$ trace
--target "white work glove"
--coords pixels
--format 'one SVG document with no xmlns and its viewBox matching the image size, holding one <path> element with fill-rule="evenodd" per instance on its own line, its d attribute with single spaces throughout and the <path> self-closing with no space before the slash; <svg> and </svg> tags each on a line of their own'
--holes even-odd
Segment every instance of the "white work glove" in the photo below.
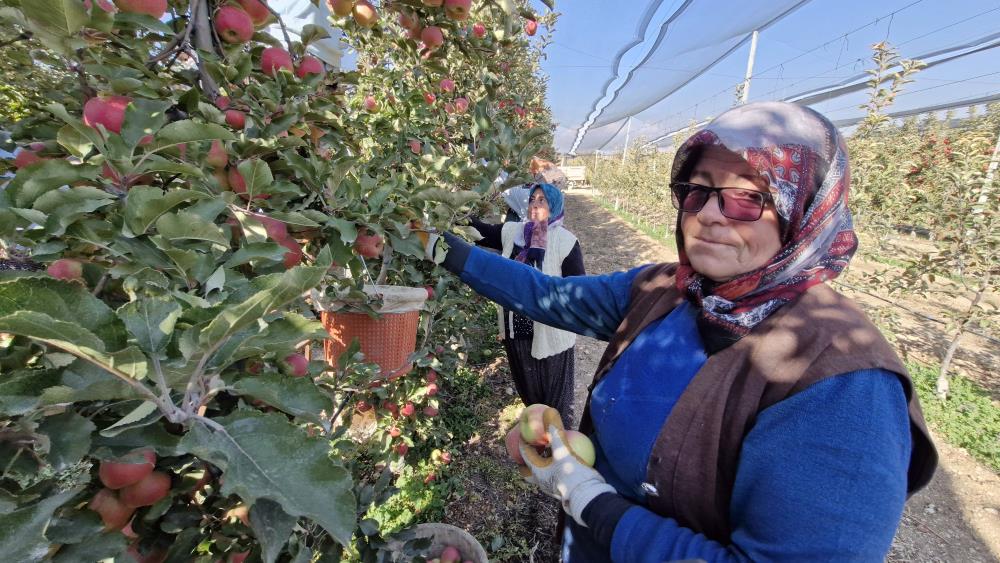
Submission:
<svg viewBox="0 0 1000 563">
<path fill-rule="evenodd" d="M 425 258 L 439 264 L 443 262 L 446 255 L 446 251 L 443 245 L 438 244 L 443 238 L 432 228 L 430 229 L 417 231 L 417 235 L 424 247 Z"/>
<path fill-rule="evenodd" d="M 566 444 L 567 439 L 561 425 L 550 424 L 548 430 L 552 457 L 544 458 L 531 446 L 521 442 L 519 449 L 527 466 L 521 470 L 527 481 L 537 485 L 542 492 L 561 501 L 564 511 L 572 517 L 579 525 L 586 526 L 581 515 L 587 505 L 596 497 L 607 492 L 616 493 L 615 489 L 595 470 L 584 463 Z M 526 475 L 528 469 L 532 475 Z"/>
</svg>

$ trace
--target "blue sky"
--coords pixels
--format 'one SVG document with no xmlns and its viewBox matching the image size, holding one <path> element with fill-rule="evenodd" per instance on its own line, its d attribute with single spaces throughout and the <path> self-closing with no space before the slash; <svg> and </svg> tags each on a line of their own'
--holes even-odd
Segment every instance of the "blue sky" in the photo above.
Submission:
<svg viewBox="0 0 1000 563">
<path fill-rule="evenodd" d="M 908 58 L 1000 32 L 1000 0 L 878 0 L 811 0 L 760 34 L 750 100 L 777 99 L 805 89 L 827 85 L 862 72 L 869 66 L 870 45 L 883 39 L 899 47 L 901 55 Z M 616 52 L 635 38 L 637 24 L 652 2 L 613 2 L 606 0 L 557 0 L 556 8 L 561 14 L 541 68 L 549 75 L 548 100 L 558 126 L 557 149 L 566 150 L 576 128 L 586 120 L 606 81 L 612 76 L 611 62 Z M 631 134 L 650 138 L 715 114 L 732 105 L 735 85 L 742 81 L 749 47 L 744 44 L 713 68 L 644 112 L 636 113 Z M 893 109 L 908 109 L 1000 92 L 1000 47 L 920 72 Z M 715 12 L 671 31 L 663 41 L 675 47 L 685 42 L 711 41 L 724 25 L 734 26 L 732 20 L 716 20 L 724 14 L 733 19 L 746 3 L 733 0 L 694 0 L 694 4 L 711 5 Z M 652 92 L 660 82 L 691 61 L 683 56 L 648 64 L 657 68 L 629 87 Z M 814 105 L 833 119 L 845 119 L 861 114 L 857 106 L 865 101 L 863 92 Z M 683 0 L 663 0 L 651 23 L 649 35 L 655 36 L 661 22 L 667 19 Z M 651 40 L 632 49 L 623 59 L 621 75 L 649 51 Z M 623 132 L 604 150 L 623 143 Z"/>
</svg>

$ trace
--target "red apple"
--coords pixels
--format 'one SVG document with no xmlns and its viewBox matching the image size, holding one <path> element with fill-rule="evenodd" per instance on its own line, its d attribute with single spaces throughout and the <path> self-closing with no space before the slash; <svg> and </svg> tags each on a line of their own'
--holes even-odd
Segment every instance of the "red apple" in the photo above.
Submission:
<svg viewBox="0 0 1000 563">
<path fill-rule="evenodd" d="M 301 79 L 313 74 L 321 76 L 325 75 L 325 69 L 321 60 L 312 56 L 304 56 L 301 60 L 295 72 L 296 76 Z"/>
<path fill-rule="evenodd" d="M 88 504 L 88 508 L 96 512 L 100 515 L 105 527 L 105 531 L 119 530 L 129 523 L 134 512 L 134 508 L 128 506 L 121 502 L 114 491 L 105 488 L 98 491 Z"/>
<path fill-rule="evenodd" d="M 121 500 L 124 504 L 134 507 L 150 506 L 166 496 L 170 490 L 171 482 L 169 475 L 158 471 L 154 471 L 138 482 L 121 489 Z"/>
<path fill-rule="evenodd" d="M 420 155 L 422 151 L 422 143 L 418 140 L 412 139 L 407 142 L 412 153 L 416 155 Z"/>
<path fill-rule="evenodd" d="M 247 201 L 251 198 L 247 193 L 247 188 L 245 180 L 239 171 L 237 167 L 234 166 L 229 168 L 227 176 L 229 187 L 233 192 L 238 194 L 243 199 Z M 266 199 L 270 198 L 270 194 L 255 194 L 252 199 Z"/>
<path fill-rule="evenodd" d="M 549 407 L 543 404 L 534 404 L 525 408 L 522 412 L 520 419 L 520 427 L 522 438 L 527 444 L 534 445 L 547 445 L 549 441 L 548 433 L 542 416 Z"/>
<path fill-rule="evenodd" d="M 215 100 L 215 104 L 218 109 L 222 110 L 226 110 L 229 106 L 231 101 L 229 97 L 220 95 Z"/>
<path fill-rule="evenodd" d="M 79 280 L 82 279 L 82 263 L 76 260 L 70 259 L 58 259 L 48 266 L 47 273 L 54 278 L 67 281 Z"/>
<path fill-rule="evenodd" d="M 396 438 L 394 437 L 399 437 L 401 434 L 401 430 L 399 427 L 393 426 L 389 428 L 388 432 L 391 437 Z"/>
<path fill-rule="evenodd" d="M 285 49 L 278 47 L 267 47 L 262 51 L 261 60 L 261 69 L 264 74 L 271 77 L 275 76 L 280 69 L 286 69 L 293 72 L 293 63 L 290 54 Z"/>
<path fill-rule="evenodd" d="M 442 29 L 436 26 L 428 26 L 421 31 L 420 38 L 428 50 L 434 50 L 440 47 L 444 42 L 444 37 Z"/>
<path fill-rule="evenodd" d="M 427 371 L 426 378 L 426 382 L 430 384 L 430 383 L 434 383 L 437 381 L 438 375 L 436 371 L 432 369 Z"/>
<path fill-rule="evenodd" d="M 357 0 L 352 12 L 355 21 L 360 27 L 370 28 L 374 26 L 378 19 L 378 14 L 374 6 L 367 0 Z"/>
<path fill-rule="evenodd" d="M 363 104 L 366 111 L 374 113 L 378 111 L 379 107 L 379 103 L 374 96 L 369 95 L 364 98 Z"/>
<path fill-rule="evenodd" d="M 426 475 L 423 481 L 424 484 L 427 485 L 435 481 L 436 477 L 435 473 L 431 472 Z"/>
<path fill-rule="evenodd" d="M 440 560 L 441 563 L 461 563 L 462 559 L 461 554 L 457 548 L 453 546 L 446 546 L 442 552 L 441 551 Z"/>
<path fill-rule="evenodd" d="M 364 258 L 375 258 L 381 255 L 384 247 L 384 242 L 381 236 L 370 231 L 366 231 L 366 233 L 358 235 L 354 244 L 355 251 Z"/>
<path fill-rule="evenodd" d="M 538 24 L 536 20 L 528 19 L 524 25 L 524 29 L 525 33 L 529 36 L 534 36 L 537 31 Z"/>
<path fill-rule="evenodd" d="M 426 392 L 427 396 L 436 396 L 439 391 L 438 385 L 435 383 L 430 383 L 426 386 L 427 388 Z"/>
<path fill-rule="evenodd" d="M 428 417 L 435 417 L 439 414 L 439 410 L 432 406 L 426 406 L 423 410 L 423 414 Z"/>
<path fill-rule="evenodd" d="M 254 23 L 249 14 L 244 10 L 238 7 L 227 5 L 219 9 L 215 14 L 214 20 L 216 32 L 224 42 L 232 44 L 245 43 L 251 39 L 254 31 Z"/>
<path fill-rule="evenodd" d="M 16 155 L 13 161 L 15 168 L 20 169 L 30 165 L 31 164 L 49 159 L 42 157 L 40 157 L 36 151 L 25 149 L 21 149 Z"/>
<path fill-rule="evenodd" d="M 412 12 L 404 10 L 399 13 L 397 20 L 400 26 L 407 30 L 420 29 L 420 23 L 419 16 Z"/>
<path fill-rule="evenodd" d="M 102 125 L 108 132 L 119 133 L 124 121 L 126 108 L 132 100 L 130 97 L 113 95 L 105 97 L 95 97 L 88 100 L 84 106 L 83 115 L 84 123 L 96 130 L 98 124 Z"/>
<path fill-rule="evenodd" d="M 433 300 L 435 296 L 435 292 L 433 286 L 425 286 L 425 290 L 427 294 L 427 299 L 429 300 Z"/>
<path fill-rule="evenodd" d="M 246 114 L 240 110 L 230 109 L 225 111 L 225 120 L 227 124 L 234 129 L 241 130 L 245 127 L 246 119 Z"/>
<path fill-rule="evenodd" d="M 371 404 L 364 400 L 360 400 L 356 405 L 357 412 L 367 412 L 373 408 Z"/>
<path fill-rule="evenodd" d="M 396 453 L 401 456 L 405 456 L 408 451 L 408 445 L 404 443 L 399 443 L 395 448 Z"/>
<path fill-rule="evenodd" d="M 456 112 L 455 104 L 451 102 L 448 102 L 444 104 L 444 109 L 448 114 L 452 114 Z"/>
<path fill-rule="evenodd" d="M 515 425 L 507 434 L 505 440 L 505 444 L 507 452 L 511 459 L 518 465 L 525 465 L 525 462 L 520 452 L 519 447 L 521 440 L 521 435 L 519 425 Z"/>
<path fill-rule="evenodd" d="M 416 411 L 415 405 L 411 402 L 408 401 L 400 410 L 400 414 L 403 416 L 410 417 L 414 415 Z"/>
<path fill-rule="evenodd" d="M 463 113 L 468 110 L 469 103 L 467 99 L 463 97 L 459 97 L 454 100 L 454 105 L 457 113 Z"/>
<path fill-rule="evenodd" d="M 115 5 L 122 13 L 131 13 L 148 15 L 156 19 L 160 19 L 165 13 L 168 7 L 168 0 L 114 0 Z"/>
<path fill-rule="evenodd" d="M 463 21 L 469 18 L 471 6 L 471 0 L 445 0 L 445 7 L 446 15 L 451 19 L 458 21 Z"/>
<path fill-rule="evenodd" d="M 119 489 L 137 483 L 146 477 L 153 471 L 156 459 L 155 453 L 150 450 L 144 450 L 140 452 L 133 452 L 119 459 L 102 460 L 99 469 L 99 479 L 108 489 Z"/>
<path fill-rule="evenodd" d="M 442 91 L 447 92 L 451 92 L 455 89 L 455 85 L 454 81 L 448 78 L 440 80 L 439 86 Z"/>
<path fill-rule="evenodd" d="M 430 92 L 425 92 L 423 95 L 425 102 L 429 105 L 433 105 L 436 99 L 436 95 Z"/>
<path fill-rule="evenodd" d="M 596 457 L 595 449 L 592 442 L 586 435 L 580 432 L 572 430 L 566 430 L 567 446 L 574 453 L 589 466 L 593 467 Z"/>
<path fill-rule="evenodd" d="M 519 116 L 517 117 L 523 118 L 526 116 L 526 112 L 522 107 L 518 106 L 514 108 L 514 112 Z"/>
<path fill-rule="evenodd" d="M 223 168 L 228 164 L 228 154 L 221 140 L 214 140 L 213 141 L 206 157 L 205 162 L 216 169 Z"/>
<path fill-rule="evenodd" d="M 452 459 L 450 452 L 446 451 L 445 451 L 441 453 L 440 458 L 441 463 L 445 464 L 446 465 L 451 463 Z"/>
<path fill-rule="evenodd" d="M 354 0 L 327 0 L 327 5 L 330 11 L 336 15 L 342 17 L 350 15 L 352 12 L 355 4 Z"/>
<path fill-rule="evenodd" d="M 248 551 L 230 553 L 227 558 L 226 563 L 244 563 L 251 551 L 247 550 Z"/>
<path fill-rule="evenodd" d="M 254 25 L 259 27 L 265 23 L 269 18 L 271 14 L 265 3 L 261 0 L 237 0 L 240 6 L 246 11 Z"/>
<path fill-rule="evenodd" d="M 280 364 L 283 371 L 288 375 L 295 377 L 302 377 L 308 374 L 309 370 L 308 368 L 309 362 L 302 353 L 294 353 L 285 357 Z"/>
<path fill-rule="evenodd" d="M 481 39 L 485 37 L 486 33 L 486 28 L 484 24 L 480 22 L 476 22 L 472 27 L 472 31 L 474 36 Z"/>
<path fill-rule="evenodd" d="M 283 256 L 283 263 L 286 268 L 291 268 L 300 264 L 304 256 L 301 245 L 294 238 L 287 238 L 281 241 L 277 241 L 279 245 L 284 247 L 288 250 Z"/>
</svg>

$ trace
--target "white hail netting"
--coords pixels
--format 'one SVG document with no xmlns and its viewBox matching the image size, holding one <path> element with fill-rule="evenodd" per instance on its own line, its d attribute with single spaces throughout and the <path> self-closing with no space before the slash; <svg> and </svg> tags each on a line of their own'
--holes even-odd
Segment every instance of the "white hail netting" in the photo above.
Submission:
<svg viewBox="0 0 1000 563">
<path fill-rule="evenodd" d="M 948 2 L 925 0 L 859 1 L 768 2 L 766 11 L 759 2 L 689 0 L 669 17 L 654 18 L 645 36 L 654 38 L 661 23 L 668 22 L 657 44 L 649 41 L 638 47 L 651 51 L 629 76 L 624 68 L 618 72 L 629 78 L 586 131 L 574 152 L 581 154 L 621 151 L 628 131 L 630 147 L 637 140 L 663 147 L 671 144 L 670 134 L 705 121 L 735 105 L 737 85 L 743 82 L 749 50 L 749 37 L 755 27 L 760 30 L 748 101 L 785 100 L 811 106 L 842 127 L 853 125 L 865 115 L 860 106 L 866 102 L 873 44 L 884 40 L 897 49 L 902 58 L 918 58 L 928 64 L 896 99 L 888 114 L 900 117 L 1000 100 L 1000 4 L 995 0 L 959 0 Z M 628 116 L 632 116 L 631 127 L 625 127 Z"/>
</svg>

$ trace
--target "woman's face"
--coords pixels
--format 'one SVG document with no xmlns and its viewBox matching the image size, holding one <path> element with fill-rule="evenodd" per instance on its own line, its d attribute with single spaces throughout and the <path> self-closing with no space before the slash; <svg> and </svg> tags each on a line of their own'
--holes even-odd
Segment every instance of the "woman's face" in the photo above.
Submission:
<svg viewBox="0 0 1000 563">
<path fill-rule="evenodd" d="M 549 204 L 545 197 L 544 191 L 537 187 L 532 193 L 529 199 L 528 218 L 533 222 L 540 222 L 547 221 L 550 216 L 550 211 Z"/>
<path fill-rule="evenodd" d="M 740 221 L 727 218 L 721 212 L 717 201 L 718 195 L 713 194 L 698 213 L 683 213 L 681 224 L 684 247 L 693 269 L 715 282 L 723 282 L 766 265 L 777 253 L 781 247 L 778 217 L 773 203 L 767 202 L 758 221 Z M 712 187 L 728 187 L 767 191 L 755 170 L 738 155 L 720 147 L 707 147 L 692 172 L 689 182 Z"/>
</svg>

